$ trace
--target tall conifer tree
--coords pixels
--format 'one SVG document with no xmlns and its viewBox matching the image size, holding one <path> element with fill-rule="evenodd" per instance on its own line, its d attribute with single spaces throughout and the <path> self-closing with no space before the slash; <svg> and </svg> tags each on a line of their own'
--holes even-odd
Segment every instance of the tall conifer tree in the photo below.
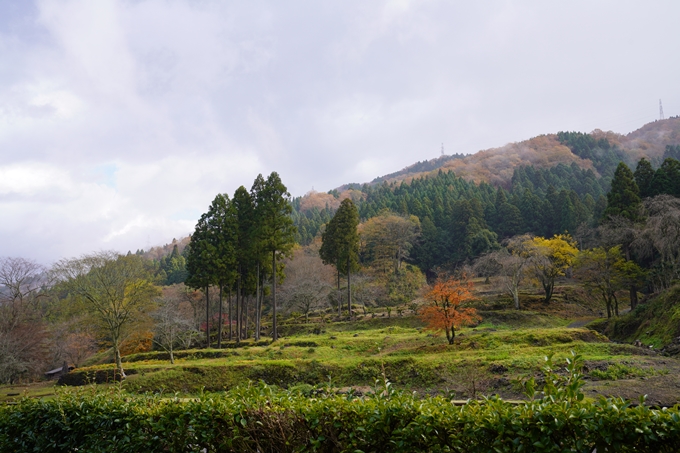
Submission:
<svg viewBox="0 0 680 453">
<path fill-rule="evenodd" d="M 634 177 L 639 189 L 639 194 L 641 198 L 645 198 L 651 196 L 651 187 L 655 172 L 650 162 L 644 158 L 643 158 L 638 161 L 634 175 Z"/>
<path fill-rule="evenodd" d="M 216 275 L 214 271 L 217 254 L 216 248 L 213 240 L 210 225 L 211 212 L 207 212 L 201 216 L 191 237 L 191 241 L 189 245 L 190 249 L 187 259 L 187 268 L 188 276 L 185 282 L 186 286 L 196 289 L 200 289 L 205 292 L 206 300 L 206 347 L 210 348 L 210 312 L 209 287 L 216 283 Z"/>
<path fill-rule="evenodd" d="M 607 196 L 607 207 L 604 213 L 605 216 L 620 216 L 630 220 L 635 221 L 639 219 L 639 209 L 641 204 L 641 200 L 639 194 L 639 189 L 635 181 L 633 173 L 625 163 L 620 162 L 616 170 L 611 185 L 611 189 Z"/>
<path fill-rule="evenodd" d="M 277 261 L 279 257 L 289 255 L 295 242 L 296 229 L 291 218 L 292 208 L 289 200 L 290 195 L 286 187 L 282 182 L 278 173 L 272 172 L 267 179 L 262 189 L 258 194 L 257 204 L 262 215 L 259 220 L 263 249 L 271 254 L 272 264 L 272 308 L 273 320 L 272 337 L 275 342 L 278 338 L 277 321 L 277 296 L 276 292 L 278 273 Z"/>
<path fill-rule="evenodd" d="M 359 251 L 359 236 L 357 231 L 357 227 L 359 223 L 359 214 L 357 208 L 350 198 L 341 201 L 341 205 L 333 218 L 329 223 L 326 230 L 322 236 L 322 245 L 320 251 L 320 255 L 325 264 L 336 264 L 338 273 L 343 272 L 347 272 L 348 286 L 348 311 L 350 318 L 352 313 L 351 308 L 351 272 L 355 271 L 359 269 L 358 257 Z"/>
<path fill-rule="evenodd" d="M 209 211 L 209 221 L 212 240 L 215 247 L 215 260 L 213 269 L 219 289 L 218 332 L 218 348 L 221 348 L 223 321 L 223 291 L 225 287 L 232 288 L 236 275 L 236 270 L 238 234 L 238 220 L 233 203 L 229 199 L 227 194 L 219 194 L 215 199 Z"/>
<path fill-rule="evenodd" d="M 242 321 L 243 317 L 242 315 L 244 295 L 251 280 L 254 261 L 255 217 L 255 208 L 252 197 L 245 187 L 241 186 L 236 191 L 234 195 L 234 203 L 236 215 L 238 221 L 237 225 L 238 231 L 238 243 L 236 255 L 236 259 L 238 271 L 236 283 L 237 285 L 236 318 L 237 333 L 236 338 L 237 342 L 241 341 L 243 328 Z"/>
</svg>

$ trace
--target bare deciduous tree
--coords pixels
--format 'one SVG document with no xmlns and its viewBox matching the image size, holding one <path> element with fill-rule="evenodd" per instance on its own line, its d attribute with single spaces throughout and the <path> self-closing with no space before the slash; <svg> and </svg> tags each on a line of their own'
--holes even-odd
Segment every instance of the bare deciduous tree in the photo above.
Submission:
<svg viewBox="0 0 680 453">
<path fill-rule="evenodd" d="M 95 353 L 97 349 L 96 335 L 87 316 L 73 316 L 67 321 L 53 324 L 50 329 L 51 347 L 53 354 L 52 362 L 56 365 L 65 362 L 72 364 L 76 367 L 80 366 L 83 361 Z"/>
<path fill-rule="evenodd" d="M 643 203 L 648 215 L 643 229 L 634 241 L 633 246 L 640 255 L 645 258 L 652 258 L 656 253 L 659 257 L 655 269 L 653 283 L 655 290 L 667 289 L 672 285 L 674 280 L 680 278 L 680 199 L 667 195 L 660 195 L 655 197 L 646 199 Z"/>
<path fill-rule="evenodd" d="M 158 289 L 149 282 L 149 273 L 142 259 L 136 255 L 123 256 L 113 252 L 99 252 L 76 259 L 60 260 L 54 267 L 54 272 L 74 296 L 82 298 L 94 313 L 111 340 L 113 348 L 116 369 L 121 378 L 125 377 L 121 359 L 120 347 L 127 333 L 127 328 L 152 306 L 152 301 L 158 294 Z"/>
<path fill-rule="evenodd" d="M 0 329 L 8 331 L 15 327 L 35 310 L 40 290 L 46 283 L 45 270 L 42 266 L 30 260 L 9 257 L 0 259 Z"/>
<path fill-rule="evenodd" d="M 533 253 L 532 235 L 521 235 L 508 239 L 503 249 L 495 251 L 480 258 L 475 265 L 475 270 L 479 273 L 484 273 L 487 275 L 499 275 L 504 288 L 513 298 L 515 309 L 520 309 L 519 292 L 522 283 L 526 275 L 526 271 L 532 259 L 536 259 L 536 253 Z"/>
<path fill-rule="evenodd" d="M 167 294 L 156 300 L 159 307 L 152 315 L 155 322 L 154 331 L 154 337 L 153 341 L 164 350 L 169 353 L 170 361 L 174 365 L 174 351 L 176 347 L 189 348 L 193 340 L 198 337 L 199 331 L 194 328 L 192 318 L 191 307 L 179 297 L 175 294 Z"/>
<path fill-rule="evenodd" d="M 302 249 L 298 249 L 291 260 L 286 263 L 287 279 L 281 289 L 282 297 L 290 310 L 297 310 L 305 316 L 305 322 L 308 322 L 310 313 L 319 308 L 327 301 L 327 296 L 332 287 L 333 273 L 331 266 L 324 265 L 317 253 Z"/>
<path fill-rule="evenodd" d="M 46 283 L 44 268 L 35 262 L 21 258 L 1 258 L 0 263 L 0 382 L 14 382 L 23 377 L 33 377 L 44 367 L 48 354 L 46 340 L 46 332 L 38 308 L 38 302 L 41 296 L 41 289 Z"/>
</svg>

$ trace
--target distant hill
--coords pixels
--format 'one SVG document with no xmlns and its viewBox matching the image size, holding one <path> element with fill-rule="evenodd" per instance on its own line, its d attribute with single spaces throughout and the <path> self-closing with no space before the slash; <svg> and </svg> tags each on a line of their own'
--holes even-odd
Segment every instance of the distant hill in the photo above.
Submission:
<svg viewBox="0 0 680 453">
<path fill-rule="evenodd" d="M 146 250 L 142 249 L 137 250 L 136 254 L 141 256 L 146 259 L 157 261 L 164 257 L 169 256 L 172 252 L 175 245 L 177 245 L 179 254 L 181 254 L 190 241 L 190 235 L 182 237 L 178 240 L 173 238 L 172 243 L 152 247 Z"/>
<path fill-rule="evenodd" d="M 442 156 L 435 159 L 418 162 L 399 171 L 376 178 L 368 184 L 405 181 L 409 182 L 414 178 L 430 175 L 441 170 L 452 171 L 458 176 L 477 183 L 484 182 L 508 188 L 515 168 L 522 166 L 533 166 L 538 169 L 550 168 L 562 164 L 568 165 L 574 163 L 583 169 L 592 169 L 602 176 L 598 170 L 597 156 L 585 158 L 574 152 L 572 148 L 559 140 L 558 134 L 547 134 L 516 143 L 511 143 L 501 147 L 488 149 L 469 155 Z M 597 129 L 588 135 L 596 141 L 605 139 L 614 154 L 626 163 L 633 167 L 641 157 L 645 157 L 657 167 L 661 163 L 666 147 L 680 144 L 680 116 L 652 122 L 626 135 L 610 132 L 605 132 Z M 358 188 L 360 184 L 347 184 L 335 190 L 342 192 L 350 188 Z"/>
</svg>

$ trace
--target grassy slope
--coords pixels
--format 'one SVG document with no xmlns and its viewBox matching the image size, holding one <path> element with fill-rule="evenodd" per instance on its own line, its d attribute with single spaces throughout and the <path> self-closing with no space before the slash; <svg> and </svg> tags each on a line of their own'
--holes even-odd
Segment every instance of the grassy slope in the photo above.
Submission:
<svg viewBox="0 0 680 453">
<path fill-rule="evenodd" d="M 484 319 L 480 325 L 459 331 L 454 346 L 449 346 L 444 338 L 424 329 L 418 318 L 411 316 L 389 318 L 382 316 L 351 322 L 301 324 L 285 326 L 283 339 L 275 343 L 246 341 L 236 349 L 183 351 L 173 366 L 158 352 L 126 357 L 126 368 L 130 374 L 123 386 L 131 392 L 159 392 L 189 395 L 204 391 L 220 391 L 251 381 L 259 380 L 284 387 L 330 385 L 337 388 L 353 387 L 358 393 L 367 391 L 384 376 L 398 387 L 423 394 L 453 391 L 460 398 L 496 393 L 511 399 L 521 397 L 520 380 L 533 376 L 540 378 L 539 367 L 548 353 L 565 358 L 572 350 L 584 356 L 590 380 L 586 390 L 592 395 L 605 394 L 637 399 L 639 394 L 651 394 L 652 403 L 675 404 L 678 394 L 680 363 L 676 360 L 652 355 L 648 349 L 609 342 L 606 337 L 590 329 L 568 327 L 574 319 L 591 319 L 599 314 L 600 307 L 592 308 L 577 297 L 570 287 L 560 287 L 554 302 L 547 307 L 540 303 L 538 295 L 524 295 L 520 312 L 510 309 L 505 297 L 489 294 L 477 305 Z M 50 383 L 27 390 L 40 397 L 53 391 Z M 79 373 L 111 370 L 111 364 L 80 368 Z M 0 399 L 7 398 L 8 388 L 0 388 Z"/>
<path fill-rule="evenodd" d="M 677 286 L 651 299 L 646 304 L 641 304 L 632 312 L 626 314 L 617 319 L 603 320 L 593 324 L 593 328 L 605 334 L 613 340 L 630 343 L 639 340 L 646 345 L 650 345 L 657 348 L 673 343 L 680 335 L 680 286 Z"/>
</svg>

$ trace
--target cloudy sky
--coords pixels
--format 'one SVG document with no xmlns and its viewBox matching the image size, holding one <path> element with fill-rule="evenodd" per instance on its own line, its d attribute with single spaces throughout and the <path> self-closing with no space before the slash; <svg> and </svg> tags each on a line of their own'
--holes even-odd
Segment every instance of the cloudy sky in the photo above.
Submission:
<svg viewBox="0 0 680 453">
<path fill-rule="evenodd" d="M 659 117 L 658 102 L 662 99 L 666 116 L 680 114 L 680 42 L 677 38 L 680 2 L 670 1 L 548 1 L 356 0 L 326 1 L 96 0 L 1 0 L 0 11 L 0 256 L 21 256 L 45 263 L 102 249 L 133 250 L 166 243 L 192 231 L 196 221 L 218 192 L 232 193 L 240 184 L 249 188 L 258 173 L 278 172 L 294 197 L 313 189 L 324 192 L 347 182 L 364 182 L 418 161 L 439 156 L 443 142 L 445 153 L 468 153 L 560 130 L 590 131 L 596 128 L 627 133 Z"/>
</svg>

